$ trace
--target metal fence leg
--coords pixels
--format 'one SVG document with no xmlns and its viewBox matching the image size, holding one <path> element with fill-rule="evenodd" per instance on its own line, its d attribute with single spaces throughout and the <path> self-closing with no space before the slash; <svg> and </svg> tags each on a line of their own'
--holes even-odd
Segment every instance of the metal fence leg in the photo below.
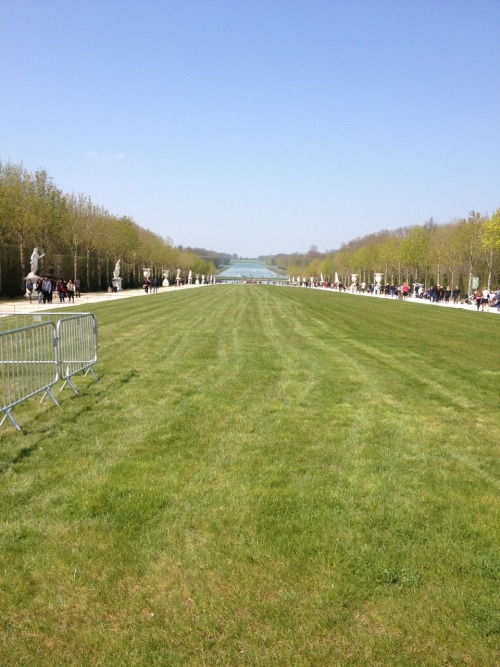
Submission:
<svg viewBox="0 0 500 667">
<path fill-rule="evenodd" d="M 61 387 L 60 392 L 62 392 L 67 383 L 76 395 L 78 395 L 78 391 L 69 378 L 66 378 L 64 381 L 63 385 Z"/>
<path fill-rule="evenodd" d="M 10 410 L 6 410 L 5 414 L 0 423 L 0 428 L 8 417 L 13 425 L 18 431 L 22 430 L 20 426 L 15 420 L 12 415 L 11 416 Z"/>
<path fill-rule="evenodd" d="M 99 381 L 99 378 L 95 373 L 92 367 L 88 367 L 84 373 L 84 377 L 86 377 L 87 376 L 90 371 L 96 381 Z"/>
<path fill-rule="evenodd" d="M 50 388 L 47 388 L 41 399 L 40 403 L 42 403 L 46 396 L 49 395 L 52 400 L 56 406 L 59 406 L 59 404 L 57 400 L 54 396 L 50 390 Z"/>
</svg>

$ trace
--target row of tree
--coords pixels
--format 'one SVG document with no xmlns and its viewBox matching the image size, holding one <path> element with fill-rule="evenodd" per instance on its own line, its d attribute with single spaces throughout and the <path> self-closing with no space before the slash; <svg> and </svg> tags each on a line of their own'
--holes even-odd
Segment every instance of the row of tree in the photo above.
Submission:
<svg viewBox="0 0 500 667">
<path fill-rule="evenodd" d="M 30 172 L 21 165 L 0 162 L 0 295 L 14 296 L 24 292 L 24 278 L 29 271 L 31 253 L 36 246 L 46 255 L 40 260 L 39 273 L 46 273 L 57 278 L 80 278 L 83 290 L 99 290 L 108 288 L 116 261 L 120 259 L 124 287 L 134 287 L 142 284 L 144 267 L 150 268 L 153 276 L 161 279 L 163 270 L 168 270 L 173 278 L 180 267 L 184 278 L 191 269 L 196 274 L 213 274 L 216 269 L 211 258 L 201 258 L 186 250 L 173 247 L 172 241 L 141 227 L 128 216 L 115 216 L 83 194 L 66 194 L 54 183 L 45 170 Z"/>
<path fill-rule="evenodd" d="M 107 289 L 117 259 L 121 259 L 121 272 L 124 287 L 134 287 L 142 284 L 144 267 L 150 268 L 153 277 L 161 278 L 164 270 L 168 270 L 173 279 L 179 267 L 184 278 L 190 272 L 209 275 L 216 272 L 216 264 L 227 263 L 231 256 L 202 249 L 174 247 L 172 241 L 141 227 L 128 216 L 115 216 L 83 194 L 64 194 L 43 169 L 31 174 L 22 165 L 0 162 L 0 295 L 13 296 L 24 291 L 24 279 L 30 268 L 30 255 L 35 246 L 45 253 L 38 272 L 61 278 L 79 277 L 84 290 Z M 467 218 L 439 226 L 431 219 L 422 225 L 383 231 L 350 241 L 337 250 L 320 253 L 315 245 L 306 253 L 263 257 L 266 263 L 278 266 L 291 276 L 322 277 L 332 282 L 336 276 L 346 284 L 350 284 L 352 274 L 358 274 L 360 282 L 374 282 L 374 272 L 384 273 L 384 283 L 420 282 L 427 286 L 431 284 L 462 284 L 470 294 L 474 277 L 490 289 L 500 287 L 500 208 L 491 217 L 472 211 Z"/>
<path fill-rule="evenodd" d="M 374 273 L 383 273 L 385 283 L 400 284 L 404 281 L 421 283 L 427 286 L 434 284 L 453 285 L 460 284 L 471 294 L 474 276 L 479 279 L 480 284 L 491 290 L 500 288 L 500 208 L 491 216 L 471 211 L 467 218 L 439 226 L 431 219 L 422 225 L 383 231 L 352 240 L 336 250 L 311 258 L 311 251 L 301 256 L 295 255 L 286 255 L 286 265 L 283 256 L 275 256 L 275 262 L 286 267 L 289 275 L 319 277 L 323 275 L 325 280 L 334 281 L 336 275 L 345 284 L 351 284 L 351 274 L 357 274 L 360 282 L 374 283 Z"/>
</svg>

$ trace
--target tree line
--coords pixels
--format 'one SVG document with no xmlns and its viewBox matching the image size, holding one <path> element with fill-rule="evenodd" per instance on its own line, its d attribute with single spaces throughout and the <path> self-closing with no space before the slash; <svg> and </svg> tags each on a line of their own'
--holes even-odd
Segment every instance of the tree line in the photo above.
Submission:
<svg viewBox="0 0 500 667">
<path fill-rule="evenodd" d="M 101 205 L 94 203 L 90 197 L 81 193 L 64 193 L 43 168 L 32 173 L 19 164 L 0 162 L 0 296 L 15 296 L 24 293 L 24 279 L 30 268 L 30 256 L 36 246 L 46 256 L 41 258 L 38 273 L 65 279 L 80 278 L 82 290 L 100 290 L 108 288 L 116 261 L 121 259 L 121 273 L 124 288 L 141 286 L 143 279 L 143 268 L 150 268 L 152 277 L 162 278 L 163 270 L 168 270 L 173 280 L 179 267 L 184 278 L 190 270 L 195 274 L 209 275 L 217 271 L 211 257 L 201 258 L 185 249 L 173 247 L 172 241 L 138 225 L 131 217 L 114 215 Z"/>
<path fill-rule="evenodd" d="M 403 227 L 391 231 L 385 230 L 352 240 L 335 250 L 312 257 L 315 246 L 306 254 L 278 255 L 273 258 L 277 265 L 286 267 L 290 276 L 321 277 L 333 283 L 336 277 L 345 284 L 350 285 L 352 274 L 357 274 L 359 282 L 374 283 L 374 273 L 382 273 L 385 284 L 399 285 L 404 281 L 423 284 L 427 287 L 433 285 L 455 286 L 460 284 L 461 290 L 471 293 L 474 276 L 479 278 L 479 283 L 490 290 L 500 288 L 500 208 L 491 216 L 471 211 L 467 217 L 450 223 L 439 225 L 431 218 L 422 225 Z"/>
<path fill-rule="evenodd" d="M 161 278 L 164 270 L 168 270 L 172 280 L 179 267 L 184 278 L 190 270 L 195 274 L 215 274 L 217 264 L 227 264 L 233 255 L 197 248 L 174 247 L 171 240 L 141 227 L 128 216 L 116 216 L 84 194 L 64 193 L 43 169 L 31 173 L 20 164 L 0 163 L 0 296 L 15 296 L 24 292 L 24 279 L 29 271 L 31 251 L 37 246 L 45 255 L 40 261 L 39 273 L 56 278 L 79 278 L 83 290 L 107 289 L 116 261 L 121 259 L 121 273 L 124 289 L 142 285 L 144 267 L 151 268 L 151 276 Z M 374 282 L 374 273 L 383 273 L 385 283 L 419 282 L 427 286 L 434 284 L 458 285 L 470 294 L 474 276 L 489 290 L 500 287 L 500 207 L 491 216 L 471 211 L 468 217 L 438 226 L 432 218 L 421 225 L 382 231 L 349 241 L 336 250 L 321 253 L 316 246 L 311 246 L 308 252 L 260 257 L 265 263 L 284 269 L 290 276 L 321 277 L 331 282 L 337 277 L 345 284 L 350 284 L 352 274 L 358 274 L 360 282 Z"/>
</svg>

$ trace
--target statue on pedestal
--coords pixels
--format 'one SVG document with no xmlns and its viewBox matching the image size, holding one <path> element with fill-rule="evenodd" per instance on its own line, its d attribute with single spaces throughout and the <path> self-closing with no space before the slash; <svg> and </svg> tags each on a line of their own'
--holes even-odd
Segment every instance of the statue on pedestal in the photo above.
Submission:
<svg viewBox="0 0 500 667">
<path fill-rule="evenodd" d="M 114 291 L 122 291 L 122 279 L 120 275 L 121 267 L 121 259 L 117 259 L 113 273 L 112 285 L 111 290 Z"/>
<path fill-rule="evenodd" d="M 383 273 L 377 272 L 374 275 L 375 284 L 374 289 L 375 294 L 379 294 L 381 292 L 382 288 L 382 283 L 384 275 Z"/>
</svg>

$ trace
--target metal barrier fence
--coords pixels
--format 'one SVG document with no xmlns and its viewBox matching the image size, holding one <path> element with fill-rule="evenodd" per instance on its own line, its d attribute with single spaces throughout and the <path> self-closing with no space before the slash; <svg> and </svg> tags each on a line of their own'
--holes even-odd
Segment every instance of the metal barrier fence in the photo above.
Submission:
<svg viewBox="0 0 500 667">
<path fill-rule="evenodd" d="M 42 402 L 48 394 L 57 406 L 58 404 L 50 389 L 62 378 L 63 384 L 60 391 L 68 384 L 75 394 L 79 394 L 70 378 L 82 371 L 86 376 L 90 371 L 97 381 L 93 367 L 97 360 L 97 318 L 91 313 L 73 313 L 66 315 L 59 313 L 28 314 L 0 314 L 0 354 L 3 401 L 0 407 L 0 413 L 4 413 L 0 426 L 8 418 L 17 430 L 22 430 L 10 412 L 15 406 L 43 391 Z"/>
<path fill-rule="evenodd" d="M 0 333 L 0 352 L 3 401 L 1 412 L 5 412 L 0 425 L 8 418 L 17 430 L 21 430 L 19 425 L 11 414 L 11 410 L 18 404 L 39 393 L 44 392 L 42 399 L 48 394 L 57 406 L 57 401 L 50 390 L 59 379 L 56 344 L 56 325 L 52 322 L 45 322 Z"/>
<path fill-rule="evenodd" d="M 88 314 L 77 314 L 60 319 L 57 323 L 58 357 L 60 376 L 64 381 L 61 391 L 67 383 L 76 395 L 78 393 L 70 378 L 82 371 L 86 376 L 90 371 L 95 379 L 98 379 L 93 369 L 93 365 L 97 362 L 97 321 L 96 316 Z"/>
</svg>

